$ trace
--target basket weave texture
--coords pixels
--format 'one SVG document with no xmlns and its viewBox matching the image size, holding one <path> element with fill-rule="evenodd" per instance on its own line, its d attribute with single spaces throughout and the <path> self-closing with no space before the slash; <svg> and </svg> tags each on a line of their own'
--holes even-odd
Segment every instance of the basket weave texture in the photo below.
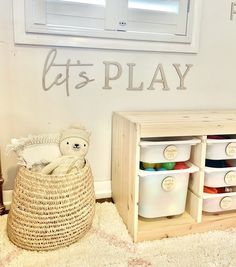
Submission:
<svg viewBox="0 0 236 267">
<path fill-rule="evenodd" d="M 79 240 L 91 227 L 95 209 L 95 197 L 92 173 L 89 163 L 87 161 L 84 167 L 80 172 L 73 174 L 67 174 L 62 176 L 52 175 L 45 175 L 29 171 L 27 168 L 23 167 L 20 168 L 16 177 L 12 203 L 8 218 L 7 229 L 9 239 L 16 245 L 22 248 L 30 250 L 42 250 L 46 251 L 69 245 Z"/>
</svg>

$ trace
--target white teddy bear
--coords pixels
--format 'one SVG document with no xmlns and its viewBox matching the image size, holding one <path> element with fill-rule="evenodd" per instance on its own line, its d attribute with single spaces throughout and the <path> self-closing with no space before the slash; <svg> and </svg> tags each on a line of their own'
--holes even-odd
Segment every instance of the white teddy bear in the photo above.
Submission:
<svg viewBox="0 0 236 267">
<path fill-rule="evenodd" d="M 90 134 L 83 126 L 79 125 L 73 125 L 68 129 L 64 130 L 61 134 L 59 147 L 62 155 L 61 157 L 57 158 L 43 168 L 41 172 L 44 174 L 62 175 L 70 173 L 77 173 L 80 169 L 84 167 L 85 163 L 85 157 L 88 151 Z"/>
</svg>

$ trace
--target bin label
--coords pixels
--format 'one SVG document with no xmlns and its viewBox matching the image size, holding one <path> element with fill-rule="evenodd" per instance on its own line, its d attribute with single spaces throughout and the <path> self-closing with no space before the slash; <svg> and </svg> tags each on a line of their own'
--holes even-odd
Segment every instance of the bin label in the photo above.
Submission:
<svg viewBox="0 0 236 267">
<path fill-rule="evenodd" d="M 164 156 L 166 160 L 174 160 L 177 156 L 177 150 L 176 146 L 172 145 L 167 146 L 164 150 Z"/>
<path fill-rule="evenodd" d="M 232 204 L 232 198 L 230 197 L 225 197 L 220 201 L 220 205 L 221 209 L 226 210 L 231 208 Z"/>
<path fill-rule="evenodd" d="M 231 171 L 227 172 L 224 178 L 225 183 L 228 185 L 236 185 L 236 172 L 234 171 Z"/>
<path fill-rule="evenodd" d="M 169 192 L 173 190 L 175 186 L 175 178 L 171 176 L 169 176 L 165 178 L 162 182 L 162 186 L 163 190 Z"/>
<path fill-rule="evenodd" d="M 226 155 L 230 157 L 235 157 L 236 155 L 236 143 L 234 142 L 229 143 L 226 147 Z"/>
</svg>

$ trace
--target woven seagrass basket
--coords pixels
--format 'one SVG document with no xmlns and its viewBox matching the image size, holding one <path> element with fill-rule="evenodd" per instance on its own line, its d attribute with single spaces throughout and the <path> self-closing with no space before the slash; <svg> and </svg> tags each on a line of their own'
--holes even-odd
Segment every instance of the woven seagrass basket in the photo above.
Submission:
<svg viewBox="0 0 236 267">
<path fill-rule="evenodd" d="M 20 168 L 16 177 L 13 195 L 13 200 L 8 217 L 7 230 L 9 238 L 14 244 L 22 248 L 30 250 L 42 250 L 46 251 L 69 245 L 77 241 L 88 232 L 91 226 L 95 209 L 95 197 L 92 173 L 89 163 L 86 162 L 85 167 L 79 172 L 75 174 L 67 174 L 62 176 L 50 175 L 45 175 L 29 171 L 27 168 L 23 167 Z"/>
</svg>

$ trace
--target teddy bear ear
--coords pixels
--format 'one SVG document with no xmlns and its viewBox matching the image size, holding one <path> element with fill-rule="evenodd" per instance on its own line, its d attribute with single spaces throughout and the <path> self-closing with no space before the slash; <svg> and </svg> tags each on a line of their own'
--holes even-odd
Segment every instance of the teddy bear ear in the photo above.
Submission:
<svg viewBox="0 0 236 267">
<path fill-rule="evenodd" d="M 91 131 L 86 130 L 88 134 L 89 138 L 91 135 Z"/>
</svg>

